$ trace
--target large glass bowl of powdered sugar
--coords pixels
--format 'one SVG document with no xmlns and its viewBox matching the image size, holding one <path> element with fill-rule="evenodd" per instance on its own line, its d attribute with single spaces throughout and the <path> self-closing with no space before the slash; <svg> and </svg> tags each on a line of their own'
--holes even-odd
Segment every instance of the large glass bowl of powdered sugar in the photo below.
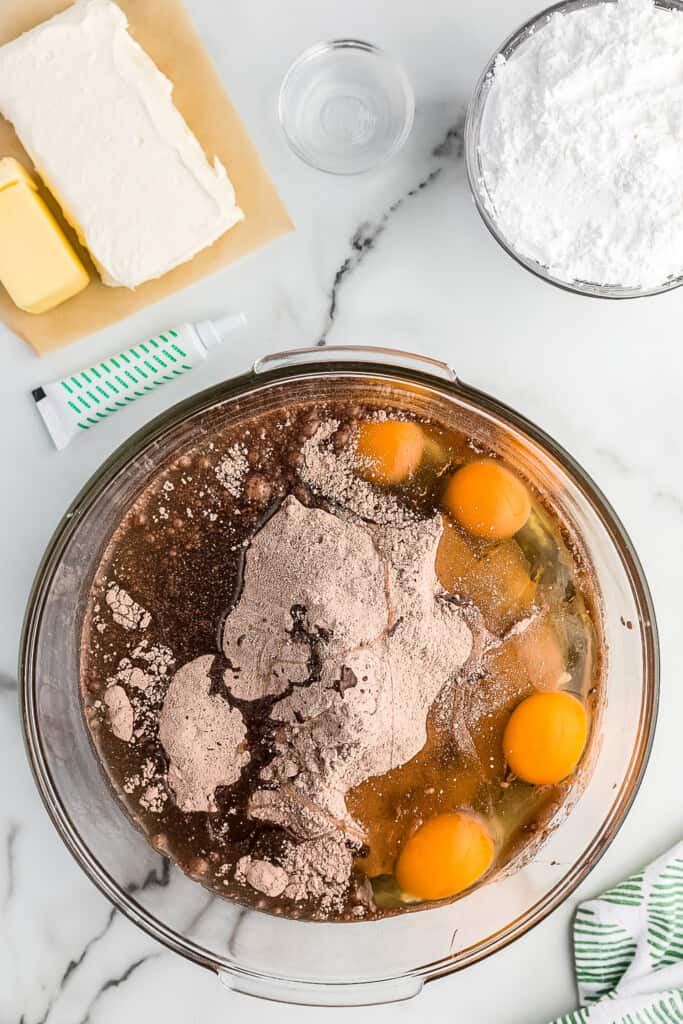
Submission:
<svg viewBox="0 0 683 1024">
<path fill-rule="evenodd" d="M 466 162 L 471 191 L 482 220 L 505 251 L 527 269 L 547 281 L 580 294 L 613 299 L 653 295 L 679 286 L 683 281 L 683 207 L 680 201 L 680 183 L 683 172 L 683 119 L 679 116 L 683 99 L 683 6 L 675 0 L 571 0 L 548 8 L 519 28 L 502 44 L 486 66 L 470 101 L 466 129 Z"/>
<path fill-rule="evenodd" d="M 424 984 L 493 954 L 543 919 L 575 889 L 614 838 L 638 790 L 653 736 L 658 690 L 658 645 L 651 599 L 637 556 L 615 513 L 583 469 L 542 430 L 494 399 L 464 384 L 443 364 L 386 350 L 327 348 L 260 359 L 252 371 L 188 399 L 146 426 L 106 461 L 69 508 L 45 553 L 27 609 L 19 672 L 25 741 L 36 783 L 57 831 L 82 869 L 118 909 L 167 948 L 215 972 L 228 988 L 272 999 L 324 1005 L 377 1003 L 414 997 Z M 584 696 L 593 721 L 587 753 L 555 803 L 549 781 L 496 776 L 470 794 L 468 761 L 479 742 L 458 710 L 467 693 L 505 700 L 478 672 L 465 674 L 464 655 L 479 658 L 473 638 L 478 635 L 504 672 L 507 650 L 545 622 L 542 595 L 563 602 L 567 657 L 558 673 L 552 647 L 538 646 L 527 666 L 539 683 L 553 670 L 552 687 L 581 686 L 589 652 L 595 654 L 595 685 Z M 398 800 L 404 820 L 417 806 L 476 804 L 478 817 L 455 818 L 485 855 L 480 821 L 514 820 L 533 797 L 550 811 L 527 822 L 523 836 L 474 887 L 466 878 L 458 898 L 401 902 L 387 877 L 366 867 L 367 884 L 354 891 L 338 873 L 355 853 L 367 865 L 368 852 L 333 838 L 379 804 L 365 782 L 349 791 L 349 770 L 394 783 L 404 769 L 384 771 L 392 747 L 399 763 L 430 744 L 432 736 L 463 753 L 450 772 L 428 785 L 429 763 L 413 757 L 409 790 Z M 477 540 L 475 570 L 460 533 L 451 533 L 446 552 L 464 566 L 474 596 L 495 559 L 504 580 L 512 581 L 529 614 L 494 636 L 483 632 L 461 585 L 434 595 L 434 538 L 442 532 L 441 513 L 403 525 L 401 487 L 390 482 L 412 462 L 423 466 L 418 481 L 448 479 L 440 438 L 456 428 L 469 438 L 452 456 L 474 474 L 502 472 L 514 495 L 527 488 L 520 542 Z M 377 410 L 363 443 L 385 438 L 382 484 L 347 475 L 349 437 L 359 409 Z M 284 608 L 287 634 L 281 644 L 283 598 L 305 573 L 315 577 L 314 600 Z M 245 515 L 258 517 L 257 532 L 248 539 L 239 600 L 234 604 L 230 565 L 239 563 Z M 256 821 L 229 817 L 257 776 Z M 324 680 L 343 629 L 353 635 L 341 673 Z M 340 505 L 337 518 L 313 503 L 310 495 L 330 485 Z M 317 914 L 307 914 L 293 886 L 313 880 Z M 377 610 L 395 593 L 403 603 L 385 632 Z M 305 826 L 328 832 L 292 846 L 292 831 Z M 298 447 L 279 452 L 270 440 L 295 430 Z M 392 728 L 388 744 L 369 698 L 379 701 Z M 527 557 L 540 559 L 520 592 L 518 570 Z M 331 865 L 299 859 L 303 848 L 332 855 Z M 402 462 L 391 459 L 387 438 L 403 437 Z M 562 526 L 553 536 L 543 530 L 546 513 Z M 350 420 L 329 424 L 333 409 L 347 409 Z M 303 793 L 297 815 L 283 796 Z M 155 762 L 156 727 L 167 756 Z M 348 710 L 332 722 L 323 707 Z M 344 760 L 356 748 L 369 764 Z M 268 449 L 262 469 L 253 468 L 263 445 Z M 565 573 L 569 560 L 580 569 L 571 582 Z M 577 603 L 579 593 L 591 595 L 591 607 Z M 246 843 L 247 857 L 226 854 Z M 276 708 L 277 734 L 266 731 Z M 288 782 L 307 777 L 305 790 Z M 387 573 L 375 572 L 381 553 Z M 287 741 L 287 759 L 275 749 Z"/>
</svg>

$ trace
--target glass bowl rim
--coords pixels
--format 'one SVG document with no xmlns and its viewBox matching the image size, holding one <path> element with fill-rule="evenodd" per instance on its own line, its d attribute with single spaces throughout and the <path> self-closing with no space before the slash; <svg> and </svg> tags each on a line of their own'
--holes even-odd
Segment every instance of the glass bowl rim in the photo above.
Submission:
<svg viewBox="0 0 683 1024">
<path fill-rule="evenodd" d="M 555 276 L 539 262 L 516 251 L 501 231 L 484 198 L 485 188 L 478 155 L 480 131 L 489 91 L 486 87 L 492 79 L 496 59 L 501 53 L 508 58 L 533 34 L 547 23 L 554 14 L 565 14 L 608 3 L 615 3 L 619 0 L 560 0 L 537 13 L 508 35 L 490 57 L 479 77 L 467 107 L 464 134 L 465 161 L 467 180 L 474 203 L 486 228 L 504 252 L 523 268 L 542 280 L 566 292 L 599 299 L 616 300 L 643 298 L 667 293 L 683 285 L 683 268 L 679 275 L 658 285 L 644 288 L 614 285 L 601 285 L 594 282 L 568 281 Z M 654 0 L 655 6 L 665 10 L 683 12 L 683 0 Z"/>
<path fill-rule="evenodd" d="M 542 921 L 573 892 L 607 850 L 625 820 L 641 784 L 654 738 L 660 687 L 660 664 L 657 622 L 648 584 L 633 543 L 616 513 L 593 479 L 556 440 L 527 418 L 494 397 L 453 377 L 445 379 L 433 373 L 383 361 L 374 362 L 356 357 L 351 348 L 338 348 L 355 357 L 323 361 L 324 350 L 312 349 L 310 360 L 258 372 L 254 369 L 210 387 L 164 411 L 124 441 L 87 481 L 58 523 L 39 565 L 27 604 L 20 645 L 18 674 L 20 713 L 25 748 L 36 786 L 54 827 L 83 872 L 121 913 L 167 948 L 215 972 L 300 984 L 307 988 L 324 990 L 328 984 L 260 973 L 214 957 L 191 940 L 173 930 L 136 902 L 135 893 L 124 890 L 91 852 L 71 820 L 53 780 L 37 720 L 34 663 L 45 601 L 63 551 L 77 530 L 80 518 L 127 463 L 170 429 L 219 402 L 235 399 L 262 388 L 317 376 L 371 376 L 438 389 L 448 398 L 463 399 L 522 431 L 558 461 L 596 513 L 624 567 L 639 614 L 642 658 L 641 712 L 637 737 L 630 757 L 629 768 L 600 827 L 577 860 L 543 897 L 519 916 L 475 946 L 386 979 L 374 979 L 363 985 L 381 985 L 414 975 L 428 981 L 458 971 L 481 960 L 513 942 Z M 357 981 L 338 982 L 335 988 L 353 987 Z M 295 922 L 311 926 L 318 922 Z M 390 350 L 377 350 L 378 357 Z"/>
</svg>

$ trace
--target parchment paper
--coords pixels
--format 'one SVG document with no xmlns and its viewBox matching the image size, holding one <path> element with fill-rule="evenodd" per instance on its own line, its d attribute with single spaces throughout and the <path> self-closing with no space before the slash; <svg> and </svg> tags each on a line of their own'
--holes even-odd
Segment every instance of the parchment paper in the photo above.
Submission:
<svg viewBox="0 0 683 1024">
<path fill-rule="evenodd" d="M 41 355 L 110 324 L 210 274 L 290 230 L 294 227 L 260 160 L 182 3 L 178 0 L 116 0 L 128 17 L 130 32 L 174 84 L 173 100 L 210 159 L 218 155 L 235 187 L 237 201 L 246 218 L 191 261 L 134 290 L 103 286 L 90 260 L 63 219 L 51 197 L 42 192 L 90 272 L 92 281 L 85 291 L 48 313 L 32 315 L 19 310 L 0 286 L 0 318 Z M 63 0 L 1 0 L 0 5 L 0 44 L 6 42 L 71 5 Z M 11 125 L 0 117 L 0 156 L 14 156 L 32 170 L 32 166 Z"/>
</svg>

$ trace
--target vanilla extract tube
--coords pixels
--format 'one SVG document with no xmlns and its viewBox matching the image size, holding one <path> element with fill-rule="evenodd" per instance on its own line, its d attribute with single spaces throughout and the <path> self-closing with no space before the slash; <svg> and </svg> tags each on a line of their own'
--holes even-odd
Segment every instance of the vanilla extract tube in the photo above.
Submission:
<svg viewBox="0 0 683 1024">
<path fill-rule="evenodd" d="M 125 350 L 81 371 L 35 388 L 32 393 L 36 406 L 57 449 L 64 449 L 78 433 L 89 430 L 120 409 L 184 375 L 201 362 L 235 330 L 246 325 L 246 315 L 238 313 L 211 320 L 182 324 Z"/>
</svg>

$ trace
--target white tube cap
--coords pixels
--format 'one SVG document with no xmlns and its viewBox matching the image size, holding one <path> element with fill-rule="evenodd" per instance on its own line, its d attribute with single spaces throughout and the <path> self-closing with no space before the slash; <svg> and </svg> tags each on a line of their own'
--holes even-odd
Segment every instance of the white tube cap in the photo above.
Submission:
<svg viewBox="0 0 683 1024">
<path fill-rule="evenodd" d="M 230 314 L 214 319 L 197 322 L 194 326 L 203 345 L 208 352 L 221 345 L 232 332 L 246 326 L 247 320 L 245 313 L 241 312 L 236 314 Z"/>
</svg>

